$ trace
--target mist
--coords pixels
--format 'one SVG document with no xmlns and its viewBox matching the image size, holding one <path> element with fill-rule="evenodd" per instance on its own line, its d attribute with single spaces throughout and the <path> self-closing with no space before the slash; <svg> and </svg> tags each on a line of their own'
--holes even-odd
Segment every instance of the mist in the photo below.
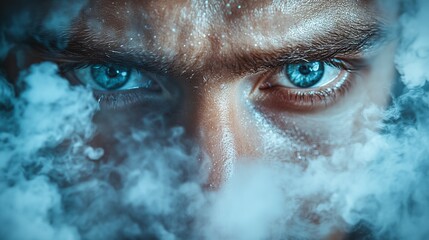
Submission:
<svg viewBox="0 0 429 240">
<path fill-rule="evenodd" d="M 365 113 L 369 118 L 374 115 L 382 116 L 376 128 L 362 130 L 368 141 L 337 148 L 329 158 L 319 155 L 310 160 L 305 168 L 289 162 L 274 162 L 261 159 L 236 165 L 229 179 L 216 191 L 205 189 L 210 163 L 201 161 L 201 151 L 195 143 L 185 137 L 185 129 L 181 126 L 169 127 L 161 116 L 152 115 L 141 119 L 139 125 L 131 127 L 129 132 L 113 131 L 109 134 L 116 144 L 107 150 L 91 144 L 99 127 L 92 121 L 100 108 L 89 87 L 70 84 L 59 72 L 58 65 L 48 61 L 32 65 L 19 73 L 18 81 L 13 84 L 1 71 L 0 80 L 0 239 L 265 239 L 321 239 L 333 231 L 346 231 L 352 233 L 351 239 L 429 239 L 429 102 L 428 87 L 429 73 L 425 70 L 429 62 L 429 31 L 425 24 L 429 19 L 429 2 L 420 0 L 411 6 L 407 5 L 398 22 L 399 41 L 395 57 L 397 76 L 389 105 L 386 109 L 370 108 Z M 49 16 L 22 8 L 1 24 L 0 51 L 2 59 L 16 45 L 35 29 L 30 16 L 35 16 L 43 22 L 42 31 L 62 30 L 68 26 L 84 5 L 84 0 L 74 4 L 56 4 Z M 56 42 L 57 47 L 65 47 L 67 42 Z M 37 37 L 45 45 L 53 44 Z"/>
</svg>

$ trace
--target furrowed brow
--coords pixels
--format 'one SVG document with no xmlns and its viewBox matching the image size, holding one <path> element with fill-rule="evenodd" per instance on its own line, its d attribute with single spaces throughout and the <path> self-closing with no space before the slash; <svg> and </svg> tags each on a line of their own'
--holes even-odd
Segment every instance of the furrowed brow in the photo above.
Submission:
<svg viewBox="0 0 429 240">
<path fill-rule="evenodd" d="M 298 43 L 285 43 L 285 46 L 275 49 L 254 49 L 250 51 L 232 51 L 227 55 L 219 56 L 215 57 L 219 64 L 210 66 L 212 71 L 216 71 L 220 68 L 229 69 L 232 73 L 239 74 L 243 74 L 273 68 L 292 63 L 300 63 L 308 61 L 320 61 L 340 57 L 351 57 L 356 56 L 365 51 L 375 48 L 389 38 L 389 32 L 385 26 L 379 22 L 367 22 L 365 23 L 354 23 L 346 25 L 339 25 L 330 31 L 321 34 L 307 41 L 303 40 Z M 54 58 L 63 62 L 104 63 L 113 63 L 142 68 L 149 71 L 162 73 L 169 72 L 184 72 L 183 69 L 190 69 L 191 67 L 180 61 L 180 56 L 165 56 L 156 54 L 149 51 L 145 51 L 144 46 L 140 49 L 128 48 L 125 44 L 121 46 L 118 42 L 97 38 L 90 32 L 84 31 L 82 32 L 74 33 L 66 49 L 62 50 L 54 51 Z"/>
<path fill-rule="evenodd" d="M 356 24 L 352 24 L 345 26 L 338 26 L 334 29 L 319 35 L 307 41 L 303 40 L 295 44 L 286 44 L 282 47 L 277 49 L 258 50 L 242 52 L 235 52 L 233 57 L 227 59 L 226 65 L 230 65 L 234 66 L 235 71 L 242 72 L 247 70 L 258 71 L 268 68 L 275 68 L 286 64 L 307 62 L 310 61 L 321 61 L 336 58 L 350 58 L 357 57 L 365 52 L 370 52 L 376 49 L 390 38 L 390 31 L 383 25 L 379 22 Z"/>
<path fill-rule="evenodd" d="M 170 71 L 175 68 L 174 63 L 174 57 L 170 56 L 170 57 L 155 54 L 149 51 L 145 51 L 144 48 L 139 49 L 129 48 L 126 44 L 122 44 L 116 41 L 98 38 L 96 35 L 88 31 L 77 32 L 74 30 L 70 30 L 62 34 L 65 36 L 71 36 L 70 38 L 66 37 L 61 38 L 68 38 L 68 39 L 66 48 L 59 48 L 51 47 L 47 48 L 44 46 L 39 44 L 35 44 L 39 51 L 43 54 L 43 58 L 45 59 L 67 64 L 103 64 L 103 63 L 124 65 L 130 67 L 143 68 L 146 70 L 156 72 L 165 72 Z"/>
</svg>

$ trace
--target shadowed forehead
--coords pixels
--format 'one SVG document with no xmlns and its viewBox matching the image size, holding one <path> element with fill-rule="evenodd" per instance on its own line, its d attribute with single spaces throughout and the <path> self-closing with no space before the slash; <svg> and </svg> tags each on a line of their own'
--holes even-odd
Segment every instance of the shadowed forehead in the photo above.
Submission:
<svg viewBox="0 0 429 240">
<path fill-rule="evenodd" d="M 378 21 L 377 8 L 373 1 L 357 0 L 334 0 L 326 1 L 304 0 L 291 0 L 287 1 L 275 0 L 247 0 L 211 1 L 187 0 L 169 1 L 165 0 L 127 1 L 111 1 L 95 0 L 89 2 L 80 19 L 73 28 L 71 37 L 83 42 L 88 42 L 103 49 L 119 52 L 131 52 L 162 57 L 168 61 L 178 61 L 190 65 L 203 65 L 215 59 L 225 59 L 233 52 L 237 55 L 244 55 L 255 50 L 268 51 L 322 39 L 327 32 L 340 37 L 340 32 L 349 28 L 361 30 L 363 25 L 368 24 L 368 29 Z"/>
<path fill-rule="evenodd" d="M 137 29 L 141 25 L 146 28 L 156 27 L 161 30 L 165 28 L 172 29 L 176 27 L 184 27 L 197 33 L 207 34 L 214 28 L 226 31 L 238 23 L 242 24 L 241 28 L 248 28 L 252 26 L 270 28 L 288 24 L 292 22 L 307 21 L 321 16 L 328 17 L 331 21 L 334 17 L 338 20 L 347 20 L 353 18 L 362 19 L 374 13 L 373 1 L 357 0 L 334 0 L 326 1 L 304 0 L 234 0 L 216 1 L 182 0 L 173 1 L 163 0 L 129 1 L 115 1 L 95 0 L 90 2 L 90 7 L 87 12 L 87 17 L 98 19 L 104 23 L 117 29 L 131 28 L 136 31 L 145 29 Z"/>
<path fill-rule="evenodd" d="M 358 7 L 368 8 L 375 3 L 371 0 L 328 0 L 324 1 L 316 0 L 234 0 L 212 1 L 190 0 L 178 0 L 174 1 L 166 0 L 148 0 L 142 1 L 134 0 L 130 1 L 104 0 L 90 0 L 90 5 L 105 13 L 111 13 L 122 10 L 137 11 L 147 15 L 156 15 L 161 16 L 166 13 L 166 17 L 177 17 L 176 13 L 181 13 L 180 17 L 184 18 L 193 17 L 215 17 L 219 19 L 223 17 L 224 19 L 242 17 L 247 13 L 251 12 L 261 14 L 272 14 L 277 12 L 281 12 L 285 14 L 289 14 L 294 12 L 309 11 L 315 12 L 330 9 L 340 9 L 351 8 L 355 10 Z"/>
</svg>

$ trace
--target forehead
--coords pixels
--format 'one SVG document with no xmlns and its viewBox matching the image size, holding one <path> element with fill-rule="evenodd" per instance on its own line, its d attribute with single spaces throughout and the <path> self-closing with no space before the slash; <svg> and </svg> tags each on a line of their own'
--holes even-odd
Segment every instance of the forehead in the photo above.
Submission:
<svg viewBox="0 0 429 240">
<path fill-rule="evenodd" d="M 84 11 L 79 21 L 75 26 L 76 36 L 86 33 L 98 42 L 108 43 L 108 47 L 125 51 L 143 52 L 167 58 L 176 58 L 180 56 L 183 61 L 188 62 L 197 60 L 201 63 L 214 56 L 220 57 L 233 51 L 269 50 L 282 47 L 286 44 L 291 45 L 318 38 L 327 32 L 331 32 L 342 27 L 352 26 L 375 21 L 378 15 L 376 5 L 373 1 L 363 0 L 331 0 L 327 1 L 305 0 L 240 0 L 218 1 L 178 0 L 114 1 L 92 0 Z"/>
<path fill-rule="evenodd" d="M 142 20 L 147 23 L 151 21 L 155 21 L 151 23 L 156 25 L 156 21 L 168 22 L 171 24 L 179 24 L 190 21 L 195 23 L 195 27 L 209 28 L 208 23 L 221 23 L 228 24 L 252 20 L 256 18 L 265 22 L 281 17 L 280 21 L 291 17 L 301 19 L 319 17 L 327 13 L 334 15 L 338 18 L 355 17 L 362 15 L 363 11 L 373 10 L 370 8 L 375 5 L 373 1 L 367 0 L 328 0 L 324 1 L 316 0 L 239 0 L 217 1 L 183 0 L 178 0 L 174 1 L 164 0 L 126 1 L 117 1 L 93 0 L 89 2 L 93 13 L 101 17 L 108 18 L 117 22 L 129 20 L 130 17 L 135 20 Z"/>
</svg>

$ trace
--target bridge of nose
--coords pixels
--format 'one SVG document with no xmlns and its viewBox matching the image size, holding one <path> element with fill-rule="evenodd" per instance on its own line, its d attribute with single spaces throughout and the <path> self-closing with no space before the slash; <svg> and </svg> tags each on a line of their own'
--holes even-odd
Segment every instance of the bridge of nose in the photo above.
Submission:
<svg viewBox="0 0 429 240">
<path fill-rule="evenodd" d="M 240 81 L 211 81 L 210 83 L 196 87 L 192 91 L 192 93 L 186 94 L 192 98 L 187 106 L 185 119 L 187 130 L 195 139 L 201 147 L 202 156 L 207 157 L 210 163 L 210 169 L 209 184 L 214 187 L 218 186 L 228 178 L 234 169 L 234 165 L 237 160 L 241 160 L 255 155 L 255 144 L 257 144 L 257 136 L 253 135 L 251 130 L 252 124 L 246 91 Z"/>
</svg>

